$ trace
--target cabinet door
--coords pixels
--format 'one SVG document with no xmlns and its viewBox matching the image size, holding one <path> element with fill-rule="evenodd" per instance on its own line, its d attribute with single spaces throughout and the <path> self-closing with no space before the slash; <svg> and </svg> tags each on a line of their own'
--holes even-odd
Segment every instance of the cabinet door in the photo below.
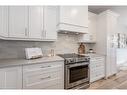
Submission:
<svg viewBox="0 0 127 95">
<path fill-rule="evenodd" d="M 5 76 L 4 71 L 0 69 L 0 89 L 5 88 L 5 84 L 4 86 L 5 82 Z"/>
<path fill-rule="evenodd" d="M 107 37 L 106 35 L 107 41 L 107 49 L 106 47 L 107 51 L 106 49 L 107 57 L 106 72 L 107 77 L 108 77 L 117 73 L 118 72 L 117 69 L 117 60 L 116 55 L 117 57 L 116 50 L 117 49 L 112 46 L 112 34 L 113 36 L 116 32 L 117 34 L 118 28 L 117 24 L 118 20 L 118 17 L 119 15 L 111 11 L 107 11 L 107 15 L 106 13 L 107 19 L 106 18 L 107 22 L 107 32 L 106 30 L 107 34 Z"/>
<path fill-rule="evenodd" d="M 116 55 L 116 49 L 110 48 L 110 72 L 111 70 L 110 74 L 112 75 L 117 73 L 118 72 L 117 69 L 117 63 L 116 59 L 117 61 L 116 57 L 117 53 Z"/>
<path fill-rule="evenodd" d="M 22 87 L 22 67 L 11 67 L 9 68 L 4 68 L 0 69 L 0 77 L 1 75 L 0 80 L 0 88 L 3 89 L 21 89 Z"/>
<path fill-rule="evenodd" d="M 88 6 L 63 6 L 61 7 L 60 8 L 60 23 L 70 24 L 78 26 L 88 27 Z"/>
<path fill-rule="evenodd" d="M 43 24 L 43 8 L 42 7 L 32 6 L 34 7 L 29 7 L 29 38 L 33 38 L 37 39 L 35 38 L 39 39 L 37 38 L 41 39 L 42 38 L 42 34 L 43 26 L 42 28 Z"/>
<path fill-rule="evenodd" d="M 12 6 L 14 7 L 9 7 L 9 37 L 24 38 L 28 37 L 27 36 L 28 31 L 26 30 L 28 30 L 27 27 L 28 27 L 27 24 L 27 19 L 28 15 L 27 17 L 28 11 L 27 7 L 21 6 Z"/>
<path fill-rule="evenodd" d="M 51 6 L 46 6 L 48 7 L 44 7 L 44 35 L 45 39 L 53 39 L 53 40 L 57 39 L 56 25 L 57 23 L 57 13 L 56 13 L 58 9 L 57 7 Z"/>
<path fill-rule="evenodd" d="M 89 25 L 88 30 L 88 31 L 91 36 L 91 41 L 96 41 L 96 37 L 97 25 L 97 15 L 91 12 L 89 12 L 88 15 L 89 20 L 88 27 Z"/>
<path fill-rule="evenodd" d="M 7 37 L 8 35 L 8 7 L 0 7 L 0 36 Z"/>
</svg>

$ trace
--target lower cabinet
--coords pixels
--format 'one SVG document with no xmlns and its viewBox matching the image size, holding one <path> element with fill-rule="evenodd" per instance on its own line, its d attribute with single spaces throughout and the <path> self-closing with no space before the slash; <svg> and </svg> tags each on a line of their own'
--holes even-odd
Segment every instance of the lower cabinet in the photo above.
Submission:
<svg viewBox="0 0 127 95">
<path fill-rule="evenodd" d="M 4 68 L 0 68 L 0 89 L 22 89 L 22 66 L 18 66 L 16 67 L 10 67 Z"/>
<path fill-rule="evenodd" d="M 99 57 L 91 58 L 90 63 L 90 82 L 93 82 L 105 77 L 105 59 L 102 55 L 102 57 Z"/>
<path fill-rule="evenodd" d="M 10 67 L 0 68 L 0 89 L 64 89 L 64 62 L 62 61 L 55 61 L 57 62 L 43 63 L 31 65 L 20 66 Z"/>
<path fill-rule="evenodd" d="M 64 72 L 63 74 L 64 70 L 63 61 L 59 61 L 61 62 L 57 62 L 45 63 L 33 65 L 23 66 L 23 88 L 26 89 L 64 89 Z"/>
</svg>

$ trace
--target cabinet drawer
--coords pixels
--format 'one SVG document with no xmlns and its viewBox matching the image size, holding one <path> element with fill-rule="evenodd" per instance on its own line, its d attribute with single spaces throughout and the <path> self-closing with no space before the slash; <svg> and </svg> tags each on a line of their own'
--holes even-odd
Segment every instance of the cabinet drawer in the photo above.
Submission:
<svg viewBox="0 0 127 95">
<path fill-rule="evenodd" d="M 104 66 L 104 61 L 90 61 L 90 66 L 93 67 L 97 67 Z"/>
<path fill-rule="evenodd" d="M 39 83 L 37 82 L 47 81 L 51 79 L 57 78 L 61 78 L 61 72 L 50 72 L 50 73 L 36 74 L 37 75 L 30 74 L 32 75 L 27 75 L 25 76 L 27 80 L 27 82 L 26 80 L 27 84 L 37 83 L 35 82 Z"/>
<path fill-rule="evenodd" d="M 23 72 L 28 72 L 26 73 L 31 72 L 31 73 L 34 72 L 38 72 L 36 71 L 40 72 L 38 71 L 44 72 L 48 72 L 46 71 L 51 72 L 54 70 L 56 71 L 57 69 L 60 70 L 58 69 L 63 67 L 63 63 L 61 62 L 53 62 L 51 63 L 45 63 L 33 65 L 25 66 L 23 68 Z"/>
<path fill-rule="evenodd" d="M 24 84 L 25 88 L 45 88 L 49 86 L 54 85 L 61 83 L 62 83 L 62 73 L 60 72 L 52 72 L 48 73 L 35 75 L 31 75 L 33 74 L 26 76 L 24 76 Z"/>
<path fill-rule="evenodd" d="M 95 65 L 90 65 L 90 69 L 93 69 L 104 68 L 104 65 L 102 64 L 93 64 Z"/>
<path fill-rule="evenodd" d="M 58 86 L 57 86 L 57 89 L 62 89 L 63 88 L 63 84 L 61 84 L 61 80 L 59 79 L 50 79 L 52 80 L 48 80 L 44 82 L 45 81 L 42 81 L 37 83 L 26 85 L 23 87 L 26 89 L 50 89 L 48 88 L 53 89 L 55 89 L 56 87 L 55 88 L 53 88 L 54 86 L 55 85 L 60 85 Z"/>
<path fill-rule="evenodd" d="M 90 74 L 90 79 L 100 79 L 105 76 L 105 72 L 104 69 L 100 69 L 102 70 L 91 71 Z"/>
<path fill-rule="evenodd" d="M 102 61 L 104 65 L 105 61 L 102 59 L 98 59 L 100 60 L 92 60 L 89 62 L 94 63 L 100 63 L 101 62 L 102 64 Z"/>
<path fill-rule="evenodd" d="M 29 71 L 25 72 L 23 72 L 24 76 L 35 76 L 45 74 L 49 74 L 53 72 L 58 72 L 62 73 L 63 72 L 63 68 L 61 66 L 57 66 L 59 67 L 54 68 L 40 69 L 27 72 Z"/>
<path fill-rule="evenodd" d="M 102 75 L 100 76 L 92 77 L 90 78 L 90 82 L 93 82 L 103 78 L 105 77 Z"/>
<path fill-rule="evenodd" d="M 104 70 L 104 67 L 98 67 L 100 68 L 96 68 L 90 69 L 91 74 L 92 73 L 101 72 L 104 72 L 105 68 Z"/>
<path fill-rule="evenodd" d="M 99 69 L 103 68 L 104 70 L 104 66 L 102 65 L 94 65 L 96 66 L 91 66 L 91 69 Z"/>
<path fill-rule="evenodd" d="M 101 60 L 105 60 L 105 58 L 103 57 L 95 57 L 93 58 L 90 59 L 94 61 Z"/>
</svg>

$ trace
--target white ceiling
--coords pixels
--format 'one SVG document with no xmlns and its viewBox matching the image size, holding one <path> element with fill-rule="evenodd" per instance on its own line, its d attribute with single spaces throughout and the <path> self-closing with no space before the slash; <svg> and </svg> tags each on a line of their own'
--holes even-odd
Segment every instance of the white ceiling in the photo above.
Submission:
<svg viewBox="0 0 127 95">
<path fill-rule="evenodd" d="M 109 9 L 119 14 L 120 15 L 119 19 L 119 23 L 124 25 L 127 26 L 127 6 L 90 6 L 88 7 L 89 11 L 90 11 L 94 13 L 98 14 L 108 9 Z"/>
</svg>

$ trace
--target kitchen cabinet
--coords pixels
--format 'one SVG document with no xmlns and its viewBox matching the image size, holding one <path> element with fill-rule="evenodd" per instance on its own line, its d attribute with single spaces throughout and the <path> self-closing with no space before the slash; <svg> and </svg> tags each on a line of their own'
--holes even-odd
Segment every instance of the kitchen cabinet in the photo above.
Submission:
<svg viewBox="0 0 127 95">
<path fill-rule="evenodd" d="M 10 6 L 9 9 L 9 37 L 16 38 L 27 38 L 28 36 L 28 8 L 23 6 Z"/>
<path fill-rule="evenodd" d="M 29 38 L 41 39 L 42 38 L 43 28 L 43 7 L 35 6 L 31 6 L 33 7 L 29 7 Z"/>
<path fill-rule="evenodd" d="M 88 33 L 88 6 L 61 6 L 59 9 L 59 16 L 58 31 L 60 32 L 64 31 L 71 32 L 84 33 Z"/>
<path fill-rule="evenodd" d="M 22 67 L 20 66 L 16 66 L 18 67 L 10 67 L 4 68 L 0 68 L 0 89 L 22 89 Z"/>
<path fill-rule="evenodd" d="M 97 33 L 96 42 L 97 44 L 95 45 L 96 51 L 99 54 L 105 55 L 106 57 L 106 77 L 108 77 L 113 75 L 117 73 L 117 66 L 116 62 L 117 64 L 116 59 L 117 61 L 116 56 L 116 49 L 117 48 L 113 47 L 112 42 L 112 37 L 116 32 L 117 34 L 117 29 L 118 31 L 117 26 L 118 16 L 119 16 L 118 14 L 112 11 L 108 10 L 106 11 L 105 11 L 99 14 L 98 16 L 97 29 Z"/>
<path fill-rule="evenodd" d="M 58 7 L 54 6 L 20 6 L 11 6 L 7 7 L 0 7 L 0 36 L 2 39 L 9 40 L 21 40 L 38 41 L 56 41 L 57 39 L 57 32 L 56 28 L 57 20 L 57 13 Z"/>
<path fill-rule="evenodd" d="M 57 39 L 56 24 L 57 12 L 56 14 L 57 10 L 57 7 L 51 6 L 39 7 L 35 6 L 37 7 L 33 6 L 35 7 L 29 7 L 29 38 L 32 38 L 44 40 L 51 40 L 53 41 Z"/>
<path fill-rule="evenodd" d="M 15 59 L 2 59 L 0 62 L 1 62 L 0 67 L 0 89 L 41 89 L 39 88 L 46 89 L 64 89 L 64 60 L 58 56 L 53 56 L 55 57 L 46 57 L 38 59 L 33 60 Z"/>
<path fill-rule="evenodd" d="M 1 6 L 0 9 L 0 37 L 8 37 L 8 7 Z"/>
<path fill-rule="evenodd" d="M 90 60 L 90 82 L 93 82 L 105 77 L 105 58 L 102 56 L 98 56 L 100 57 L 91 57 Z"/>
<path fill-rule="evenodd" d="M 84 43 L 96 43 L 96 39 L 97 25 L 97 15 L 91 12 L 88 12 L 88 27 L 89 25 L 88 29 L 88 33 L 86 34 L 80 34 L 78 37 L 78 41 Z"/>
<path fill-rule="evenodd" d="M 56 62 L 42 63 L 34 65 L 23 66 L 23 88 L 26 89 L 64 89 L 64 65 L 63 63 L 65 62 L 61 61 L 58 61 Z"/>
<path fill-rule="evenodd" d="M 58 7 L 52 6 L 45 6 L 44 9 L 44 36 L 43 34 L 45 40 L 46 39 L 51 39 L 56 40 L 57 38 L 57 31 L 56 33 L 57 29 L 56 31 L 57 26 L 56 28 L 57 22 L 57 13 Z"/>
</svg>

